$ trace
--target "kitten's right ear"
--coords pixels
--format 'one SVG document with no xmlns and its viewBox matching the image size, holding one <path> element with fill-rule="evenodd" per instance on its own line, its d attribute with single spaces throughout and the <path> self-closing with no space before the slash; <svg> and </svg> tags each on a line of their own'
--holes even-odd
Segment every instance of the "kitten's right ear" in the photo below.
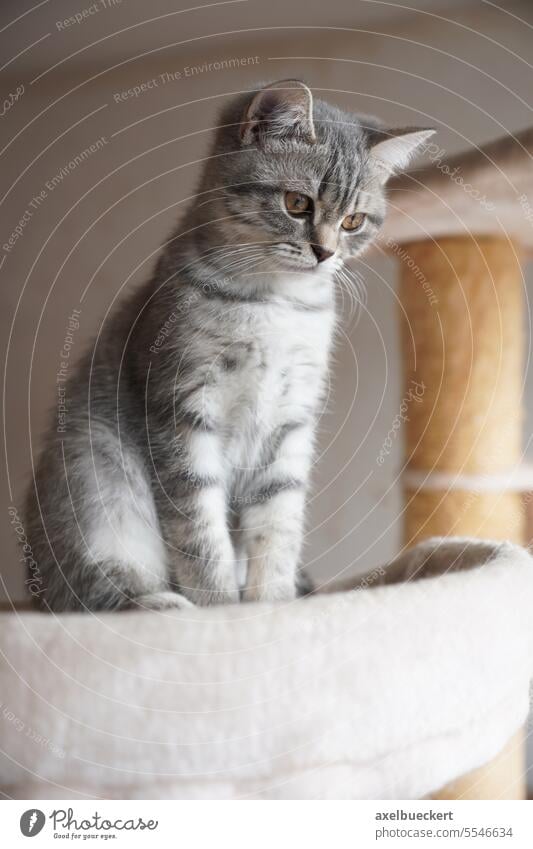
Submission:
<svg viewBox="0 0 533 849">
<path fill-rule="evenodd" d="M 297 80 L 284 80 L 272 84 L 259 91 L 253 98 L 245 111 L 240 128 L 241 142 L 246 145 L 270 137 L 279 138 L 293 138 L 311 144 L 316 142 L 312 113 L 313 109 L 313 100 L 311 91 L 305 84 Z"/>
<path fill-rule="evenodd" d="M 373 132 L 370 136 L 370 155 L 382 173 L 382 177 L 385 182 L 392 175 L 406 168 L 413 156 L 425 145 L 427 141 L 436 131 L 432 128 L 423 129 L 413 128 L 403 128 L 401 129 L 379 130 Z"/>
</svg>

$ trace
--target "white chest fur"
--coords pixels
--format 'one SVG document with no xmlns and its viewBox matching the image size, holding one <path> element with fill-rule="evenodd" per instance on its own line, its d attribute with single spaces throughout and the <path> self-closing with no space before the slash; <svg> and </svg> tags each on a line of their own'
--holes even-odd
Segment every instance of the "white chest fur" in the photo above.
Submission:
<svg viewBox="0 0 533 849">
<path fill-rule="evenodd" d="M 334 314 L 331 308 L 305 309 L 281 303 L 256 308 L 242 324 L 231 345 L 240 367 L 226 377 L 224 389 L 225 418 L 231 425 L 234 435 L 228 448 L 232 464 L 238 466 L 255 462 L 265 440 L 281 425 L 309 419 L 317 408 L 328 364 L 334 325 Z"/>
</svg>

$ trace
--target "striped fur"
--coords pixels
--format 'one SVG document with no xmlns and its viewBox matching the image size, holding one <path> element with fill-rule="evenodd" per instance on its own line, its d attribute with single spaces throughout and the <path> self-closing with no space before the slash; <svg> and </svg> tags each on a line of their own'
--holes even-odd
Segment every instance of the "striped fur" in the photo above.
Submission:
<svg viewBox="0 0 533 849">
<path fill-rule="evenodd" d="M 389 155 L 374 156 L 373 149 L 387 144 L 387 136 L 374 121 L 368 122 L 312 98 L 305 85 L 289 81 L 230 102 L 226 107 L 193 204 L 161 256 L 152 279 L 118 310 L 81 363 L 67 388 L 68 415 L 64 434 L 51 429 L 27 499 L 26 519 L 33 552 L 44 580 L 40 603 L 51 610 L 179 607 L 246 600 L 291 600 L 304 583 L 298 574 L 306 493 L 312 464 L 315 425 L 323 404 L 323 390 L 335 324 L 335 293 L 345 259 L 358 253 L 370 242 L 385 214 L 384 184 L 391 169 Z M 313 198 L 313 213 L 295 219 L 285 210 L 285 192 L 300 191 Z M 339 226 L 342 217 L 360 210 L 368 216 L 361 234 L 344 233 Z M 312 244 L 326 245 L 334 255 L 318 265 Z M 414 147 L 421 133 L 412 132 Z"/>
</svg>

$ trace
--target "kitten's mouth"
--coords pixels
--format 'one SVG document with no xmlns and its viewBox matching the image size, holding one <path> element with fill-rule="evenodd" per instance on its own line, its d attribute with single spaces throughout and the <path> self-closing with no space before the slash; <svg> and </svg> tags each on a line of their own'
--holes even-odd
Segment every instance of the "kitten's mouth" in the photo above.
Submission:
<svg viewBox="0 0 533 849">
<path fill-rule="evenodd" d="M 297 272 L 312 272 L 318 274 L 331 273 L 339 268 L 341 264 L 338 258 L 332 257 L 320 262 L 314 257 L 307 258 L 302 256 L 293 256 L 282 255 L 276 257 L 277 262 L 282 270 Z"/>
<path fill-rule="evenodd" d="M 318 267 L 318 263 L 310 261 L 311 262 L 293 261 L 295 262 L 285 261 L 284 260 L 283 264 L 286 269 L 292 271 L 298 271 L 302 272 L 307 271 L 315 271 Z"/>
<path fill-rule="evenodd" d="M 335 254 L 319 261 L 314 254 L 308 256 L 283 243 L 273 243 L 266 246 L 246 263 L 246 273 L 253 275 L 267 274 L 271 272 L 285 272 L 294 274 L 301 273 L 312 273 L 318 275 L 329 276 L 339 270 L 343 263 L 339 256 Z"/>
</svg>

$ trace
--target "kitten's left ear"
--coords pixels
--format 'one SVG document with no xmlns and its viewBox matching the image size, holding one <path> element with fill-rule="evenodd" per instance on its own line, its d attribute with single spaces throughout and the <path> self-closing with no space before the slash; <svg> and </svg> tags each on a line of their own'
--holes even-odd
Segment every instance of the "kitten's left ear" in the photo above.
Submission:
<svg viewBox="0 0 533 849">
<path fill-rule="evenodd" d="M 254 141 L 260 142 L 267 137 L 297 139 L 310 144 L 316 141 L 312 115 L 313 109 L 313 98 L 310 89 L 299 80 L 283 80 L 265 87 L 254 96 L 246 109 L 240 128 L 240 135 L 243 144 L 250 144 Z"/>
<path fill-rule="evenodd" d="M 407 128 L 403 129 L 381 130 L 371 136 L 370 156 L 374 159 L 381 169 L 385 180 L 395 173 L 404 169 L 415 154 L 434 133 L 435 129 L 424 129 Z"/>
</svg>

